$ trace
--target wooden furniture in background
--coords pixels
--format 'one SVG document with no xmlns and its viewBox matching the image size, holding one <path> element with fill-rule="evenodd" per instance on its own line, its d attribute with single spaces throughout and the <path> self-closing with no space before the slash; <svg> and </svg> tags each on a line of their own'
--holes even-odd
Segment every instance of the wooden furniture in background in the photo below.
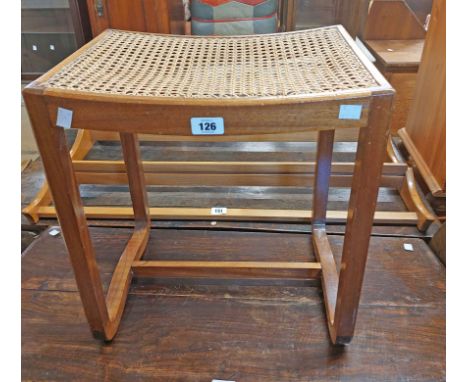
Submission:
<svg viewBox="0 0 468 382">
<path fill-rule="evenodd" d="M 362 38 L 366 40 L 388 40 L 425 39 L 425 34 L 424 23 L 421 22 L 405 0 L 374 0 L 370 6 L 368 15 L 366 19 L 364 30 L 362 32 Z"/>
<path fill-rule="evenodd" d="M 97 36 L 106 29 L 111 28 L 136 31 L 170 34 L 185 34 L 185 28 L 184 9 L 182 1 L 160 0 L 141 0 L 137 1 L 129 0 L 87 0 L 90 20 L 92 28 L 93 36 Z"/>
<path fill-rule="evenodd" d="M 365 26 L 367 19 L 368 15 L 369 7 L 371 0 L 337 0 L 337 21 L 343 25 L 349 32 L 353 37 L 358 37 L 362 36 L 362 32 Z"/>
<path fill-rule="evenodd" d="M 406 0 L 374 0 L 371 5 L 362 36 L 364 42 L 376 60 L 376 66 L 381 71 L 396 90 L 395 103 L 395 109 L 392 116 L 391 133 L 396 136 L 398 130 L 405 125 L 414 96 L 417 75 L 426 33 L 424 26 Z M 420 14 L 430 13 L 426 3 L 418 5 L 417 9 Z"/>
<path fill-rule="evenodd" d="M 44 73 L 61 61 L 91 38 L 89 22 L 86 6 L 83 0 L 21 0 L 21 71 L 22 79 L 27 80 L 33 79 Z"/>
<path fill-rule="evenodd" d="M 407 120 L 406 127 L 402 128 L 398 133 L 407 149 L 416 168 L 433 197 L 444 197 L 446 190 L 446 84 L 445 76 L 446 72 L 446 19 L 445 0 L 434 0 L 434 4 L 419 72 L 417 78 L 415 99 Z"/>
<path fill-rule="evenodd" d="M 283 10 L 284 30 L 298 30 L 326 26 L 336 24 L 342 24 L 352 37 L 360 35 L 364 27 L 367 16 L 370 0 L 284 0 Z"/>
<path fill-rule="evenodd" d="M 399 129 L 405 125 L 414 97 L 416 83 L 416 79 L 424 43 L 424 39 L 418 40 L 366 40 L 365 43 L 369 50 L 376 59 L 376 66 L 392 85 L 396 91 L 395 100 L 395 108 L 392 116 L 391 129 L 392 135 L 396 135 Z"/>
<path fill-rule="evenodd" d="M 211 162 L 187 160 L 181 161 L 149 161 L 143 161 L 146 182 L 148 186 L 185 187 L 203 186 L 212 189 L 219 187 L 278 187 L 286 189 L 313 187 L 315 172 L 315 161 L 221 161 Z M 403 159 L 398 159 L 390 148 L 390 161 L 384 165 L 380 186 L 387 188 L 389 192 L 396 189 L 408 211 L 385 210 L 375 211 L 374 224 L 394 224 L 415 225 L 423 232 L 436 219 L 423 203 L 421 195 L 417 192 L 412 174 L 408 177 L 410 169 Z M 127 180 L 123 161 L 117 159 L 97 160 L 88 160 L 76 159 L 87 155 L 94 141 L 86 140 L 81 130 L 71 152 L 71 156 L 78 183 L 82 185 L 125 185 Z M 307 223 L 311 217 L 311 211 L 306 209 L 256 208 L 247 209 L 238 207 L 228 209 L 228 214 L 216 216 L 216 220 L 233 221 L 274 221 L 288 223 Z M 158 205 L 150 207 L 150 214 L 153 219 L 203 220 L 212 219 L 211 207 L 201 206 L 193 208 Z M 30 221 L 37 222 L 41 219 L 56 218 L 56 212 L 47 184 L 44 185 L 32 202 L 23 209 L 23 213 Z M 83 207 L 87 217 L 91 219 L 130 219 L 133 215 L 132 208 L 120 205 L 109 205 L 102 202 Z M 330 186 L 345 190 L 351 186 L 354 162 L 332 162 Z M 338 207 L 327 211 L 327 223 L 346 223 L 347 211 Z M 104 141 L 115 140 L 115 134 L 88 132 Z M 197 148 L 203 154 L 203 148 Z M 148 140 L 146 134 L 143 139 Z"/>
<path fill-rule="evenodd" d="M 283 0 L 282 7 L 284 30 L 297 30 L 330 25 L 338 23 L 342 24 L 352 36 L 367 39 L 423 39 L 425 32 L 423 26 L 431 8 L 432 0 L 327 0 Z"/>
<path fill-rule="evenodd" d="M 428 16 L 431 12 L 433 1 L 434 0 L 406 0 L 406 2 L 418 19 L 421 24 L 426 24 Z"/>
<path fill-rule="evenodd" d="M 25 89 L 23 93 L 64 237 L 69 253 L 86 316 L 95 337 L 110 341 L 114 337 L 119 325 L 132 276 L 303 279 L 321 277 L 331 341 L 336 344 L 348 344 L 353 337 L 386 145 L 394 91 L 385 79 L 366 58 L 341 26 L 308 31 L 283 34 L 220 38 L 180 37 L 130 33 L 110 30 L 104 33 Z M 312 220 L 312 239 L 317 262 L 199 261 L 142 261 L 150 230 L 150 212 L 146 197 L 145 178 L 140 157 L 137 134 L 142 133 L 179 140 L 226 141 L 244 139 L 267 141 L 273 136 L 287 140 L 293 137 L 301 140 L 313 131 L 319 131 L 318 153 L 315 172 Z M 135 221 L 135 229 L 116 267 L 105 297 L 72 162 L 66 143 L 64 129 L 71 126 L 76 128 L 120 132 Z M 338 271 L 328 240 L 325 224 L 334 135 L 333 130 L 359 128 L 358 148 L 353 173 L 341 263 Z M 191 134 L 191 117 L 223 117 L 225 128 L 222 135 L 200 136 Z M 224 57 L 233 55 L 240 60 L 236 66 L 225 65 Z M 262 68 L 248 64 L 261 56 Z M 237 79 L 229 82 L 213 81 L 217 77 Z M 282 49 L 293 54 L 283 62 Z M 244 68 L 241 78 L 234 76 L 240 65 Z M 157 75 L 165 76 L 165 81 L 151 80 Z M 180 76 L 166 76 L 176 69 Z M 92 65 L 92 74 L 85 69 Z"/>
<path fill-rule="evenodd" d="M 399 194 L 404 203 L 410 211 L 414 211 L 417 219 L 416 225 L 421 232 L 425 232 L 429 228 L 431 224 L 438 219 L 432 210 L 425 201 L 425 199 L 417 184 L 413 168 L 407 165 L 404 157 L 403 157 L 390 136 L 387 146 L 387 155 L 390 162 L 394 164 L 405 165 L 406 170 L 405 171 L 404 179 L 398 188 Z"/>
</svg>

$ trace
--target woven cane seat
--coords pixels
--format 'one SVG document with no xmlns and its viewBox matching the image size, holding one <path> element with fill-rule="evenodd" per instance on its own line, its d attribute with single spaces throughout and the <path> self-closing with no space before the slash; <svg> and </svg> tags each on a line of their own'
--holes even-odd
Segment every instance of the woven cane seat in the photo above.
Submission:
<svg viewBox="0 0 468 382">
<path fill-rule="evenodd" d="M 381 86 L 377 78 L 369 71 L 351 45 L 345 31 L 339 25 L 310 30 L 263 35 L 212 37 L 161 35 L 108 29 L 94 44 L 90 45 L 69 60 L 66 64 L 50 75 L 38 81 L 42 88 L 117 96 L 130 96 L 184 99 L 193 98 L 197 99 L 282 98 L 302 98 L 332 96 L 342 94 L 350 95 Z"/>
</svg>

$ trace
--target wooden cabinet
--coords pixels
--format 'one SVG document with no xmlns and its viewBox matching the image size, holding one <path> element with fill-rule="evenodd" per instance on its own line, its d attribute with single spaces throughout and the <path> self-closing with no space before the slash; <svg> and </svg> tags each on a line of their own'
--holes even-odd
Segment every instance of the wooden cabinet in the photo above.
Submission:
<svg viewBox="0 0 468 382">
<path fill-rule="evenodd" d="M 370 0 L 282 0 L 282 6 L 283 16 L 282 18 L 285 30 L 297 30 L 313 28 L 337 24 L 342 24 L 353 37 L 360 35 L 367 16 Z"/>
<path fill-rule="evenodd" d="M 129 0 L 87 0 L 87 1 L 93 36 L 96 36 L 106 29 L 109 28 L 159 33 L 184 34 L 185 28 L 185 20 L 184 9 L 182 1 L 160 0 L 143 0 L 139 1 Z"/>
<path fill-rule="evenodd" d="M 77 46 L 73 33 L 22 33 L 22 70 L 24 74 L 38 75 L 45 72 L 76 50 Z"/>
<path fill-rule="evenodd" d="M 21 42 L 22 60 L 22 79 L 32 79 L 47 71 L 65 58 L 91 38 L 85 3 L 81 0 L 22 0 L 21 4 L 22 10 Z"/>
<path fill-rule="evenodd" d="M 306 29 L 328 25 L 331 25 L 335 23 L 337 6 L 338 6 L 339 0 L 302 0 L 296 1 L 295 12 L 295 29 L 299 30 L 302 29 Z"/>
<path fill-rule="evenodd" d="M 368 48 L 376 60 L 376 66 L 392 85 L 396 91 L 394 109 L 391 120 L 391 134 L 396 135 L 399 129 L 405 126 L 409 111 L 413 101 L 416 84 L 416 80 L 424 44 L 424 39 L 418 39 L 414 40 L 369 40 L 365 41 Z"/>
<path fill-rule="evenodd" d="M 445 77 L 446 73 L 446 0 L 434 0 L 434 4 L 430 23 L 417 80 L 414 102 L 409 114 L 405 129 L 400 129 L 399 134 L 425 183 L 433 196 L 444 197 L 446 190 L 446 85 Z"/>
<path fill-rule="evenodd" d="M 396 135 L 399 129 L 405 126 L 414 97 L 417 73 L 419 68 L 426 34 L 424 22 L 431 10 L 429 1 L 387 0 L 375 0 L 370 7 L 363 31 L 362 38 L 369 50 L 376 60 L 376 66 L 385 76 L 392 85 L 396 91 L 394 110 L 391 122 L 391 134 Z"/>
</svg>

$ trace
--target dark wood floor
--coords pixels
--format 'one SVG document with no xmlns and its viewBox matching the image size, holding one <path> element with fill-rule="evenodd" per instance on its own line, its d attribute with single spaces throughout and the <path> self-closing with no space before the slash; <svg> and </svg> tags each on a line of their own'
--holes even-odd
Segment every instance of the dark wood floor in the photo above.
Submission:
<svg viewBox="0 0 468 382">
<path fill-rule="evenodd" d="M 119 334 L 110 345 L 93 339 L 86 323 L 62 236 L 52 237 L 45 230 L 22 255 L 22 376 L 24 380 L 73 381 L 210 381 L 214 378 L 238 381 L 445 381 L 445 269 L 426 244 L 427 236 L 408 226 L 375 226 L 372 240 L 355 338 L 347 348 L 333 348 L 329 342 L 320 287 L 316 285 L 254 285 L 247 283 L 225 284 L 212 280 L 198 282 L 134 279 Z M 308 260 L 313 258 L 308 225 L 252 223 L 156 222 L 145 258 L 221 260 Z M 252 188 L 220 188 L 216 189 L 160 187 L 153 189 L 152 204 L 183 206 L 187 203 L 211 206 L 223 201 L 233 207 L 251 203 L 264 208 L 284 208 L 301 209 L 310 207 L 310 189 Z M 222 144 L 200 148 L 175 144 L 164 148 L 155 147 L 159 157 L 203 160 L 204 150 L 211 151 L 208 159 L 233 160 L 270 160 L 272 150 L 283 149 L 283 160 L 313 160 L 313 154 L 299 144 L 276 144 L 272 147 L 255 144 L 239 144 L 237 158 Z M 93 221 L 91 230 L 105 287 L 109 283 L 113 267 L 130 234 L 129 222 Z M 86 204 L 115 203 L 129 204 L 126 188 L 107 188 L 112 194 L 101 193 L 94 185 L 82 188 Z M 39 187 L 42 179 L 40 162 L 36 162 L 23 173 L 22 204 L 28 203 Z M 402 210 L 404 206 L 395 191 L 383 189 L 379 195 L 379 209 Z M 331 243 L 338 261 L 342 243 L 343 225 L 328 226 Z M 331 192 L 330 208 L 346 208 L 348 193 L 338 189 Z M 352 145 L 338 145 L 338 160 L 352 160 Z M 111 148 L 97 147 L 90 158 L 102 159 L 102 151 L 115 158 L 119 152 Z M 403 251 L 403 243 L 413 243 L 414 252 Z M 155 148 L 142 149 L 147 158 Z M 54 221 L 41 221 L 43 228 Z"/>
<path fill-rule="evenodd" d="M 23 293 L 23 350 L 22 367 L 24 380 L 91 381 L 210 381 L 214 378 L 239 381 L 437 381 L 445 378 L 445 269 L 421 239 L 373 237 L 355 339 L 349 347 L 343 349 L 331 347 L 328 337 L 320 288 L 312 286 L 214 285 L 184 285 L 177 281 L 156 283 L 141 279 L 134 281 L 119 333 L 113 342 L 107 345 L 93 339 L 86 324 L 65 248 L 61 237 L 51 237 L 46 231 L 24 252 L 22 281 Z M 309 236 L 304 234 L 289 234 L 167 229 L 153 232 L 146 258 L 173 259 L 288 259 L 292 260 L 312 258 Z M 92 230 L 105 286 L 109 282 L 111 270 L 131 231 L 125 228 L 96 228 Z M 342 236 L 330 237 L 335 253 L 341 252 Z M 413 244 L 415 252 L 405 252 L 402 247 L 403 242 Z"/>
</svg>

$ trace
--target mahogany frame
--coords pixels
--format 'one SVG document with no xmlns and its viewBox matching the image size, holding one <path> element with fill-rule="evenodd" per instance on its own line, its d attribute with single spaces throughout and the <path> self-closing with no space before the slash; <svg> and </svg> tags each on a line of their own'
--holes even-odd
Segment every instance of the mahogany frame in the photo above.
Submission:
<svg viewBox="0 0 468 382">
<path fill-rule="evenodd" d="M 41 87 L 41 82 L 80 53 L 80 50 L 57 67 L 24 89 L 23 93 L 64 238 L 70 257 L 85 313 L 94 336 L 107 341 L 115 336 L 122 316 L 132 276 L 239 278 L 282 279 L 305 280 L 321 277 L 330 336 L 333 343 L 343 345 L 349 343 L 353 337 L 382 169 L 385 157 L 394 90 L 369 61 L 362 61 L 381 86 L 357 93 L 289 100 L 280 99 L 184 100 L 165 100 L 148 97 L 110 96 L 46 88 Z M 318 148 L 315 169 L 311 238 L 317 262 L 193 261 L 146 261 L 142 259 L 150 233 L 150 213 L 145 186 L 145 176 L 139 150 L 137 134 L 150 133 L 160 136 L 170 135 L 181 140 L 193 139 L 187 126 L 192 115 L 223 116 L 227 128 L 224 136 L 203 137 L 203 140 L 224 141 L 243 139 L 268 140 L 273 136 L 296 137 L 308 137 L 314 130 L 319 132 Z M 66 142 L 64 129 L 55 124 L 58 107 L 73 110 L 73 127 L 87 131 L 91 125 L 94 130 L 119 132 L 135 219 L 135 229 L 116 266 L 106 297 L 103 289 L 78 185 L 77 176 Z M 351 193 L 347 215 L 342 257 L 339 272 L 329 244 L 326 231 L 328 193 L 331 177 L 334 130 L 359 128 L 358 148 L 355 163 L 352 168 Z M 342 103 L 362 105 L 361 119 L 356 120 L 337 119 L 339 108 Z M 363 57 L 344 30 L 356 54 Z M 250 121 L 249 127 L 244 124 L 245 117 Z"/>
</svg>

